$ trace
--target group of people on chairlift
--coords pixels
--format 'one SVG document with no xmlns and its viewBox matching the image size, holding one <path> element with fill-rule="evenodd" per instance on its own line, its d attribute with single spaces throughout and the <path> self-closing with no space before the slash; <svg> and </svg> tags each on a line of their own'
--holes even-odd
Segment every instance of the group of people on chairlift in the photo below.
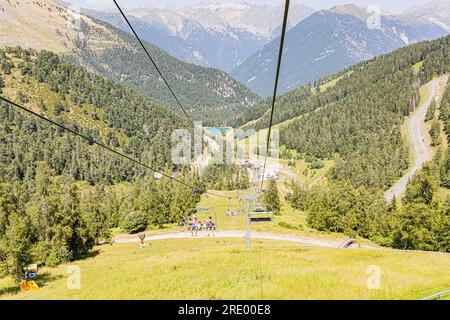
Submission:
<svg viewBox="0 0 450 320">
<path fill-rule="evenodd" d="M 195 215 L 193 215 L 192 218 L 191 225 L 190 223 L 191 236 L 198 236 L 198 232 L 201 231 L 206 231 L 208 236 L 210 236 L 210 232 L 212 232 L 213 236 L 215 236 L 215 224 L 211 216 L 205 222 L 203 222 Z"/>
</svg>

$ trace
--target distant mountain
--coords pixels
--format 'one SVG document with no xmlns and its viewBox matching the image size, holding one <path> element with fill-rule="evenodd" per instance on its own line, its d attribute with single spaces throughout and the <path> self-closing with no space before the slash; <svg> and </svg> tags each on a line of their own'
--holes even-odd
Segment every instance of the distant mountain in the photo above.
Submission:
<svg viewBox="0 0 450 320">
<path fill-rule="evenodd" d="M 345 5 L 318 12 L 312 15 L 287 32 L 280 84 L 280 92 L 283 93 L 298 86 L 315 81 L 322 77 L 340 70 L 358 62 L 372 58 L 418 41 L 433 39 L 449 34 L 446 30 L 434 24 L 418 21 L 409 21 L 401 17 L 381 16 L 381 28 L 368 29 L 366 9 L 351 5 Z M 231 75 L 252 89 L 260 95 L 266 97 L 272 94 L 276 63 L 279 47 L 279 38 L 273 40 L 244 62 L 231 71 Z"/>
<path fill-rule="evenodd" d="M 59 53 L 69 60 L 116 81 L 120 81 L 144 95 L 171 107 L 179 113 L 179 108 L 162 81 L 133 36 L 106 23 L 84 15 L 73 24 L 74 13 L 65 7 L 50 0 L 42 0 L 22 2 L 13 2 L 6 0 L 0 0 L 0 46 L 18 46 L 40 50 L 45 49 Z M 178 60 L 152 44 L 146 44 L 151 54 L 194 120 L 202 120 L 211 125 L 225 123 L 247 109 L 252 108 L 259 102 L 259 98 L 244 86 L 223 72 L 212 68 L 206 68 Z"/>
<path fill-rule="evenodd" d="M 418 6 L 411 9 L 406 12 L 402 17 L 412 20 L 421 21 L 431 23 L 436 25 L 450 32 L 450 1 L 446 0 L 447 1 L 434 1 L 428 4 L 422 6 Z"/>
<path fill-rule="evenodd" d="M 211 29 L 207 29 L 194 20 L 188 19 L 173 13 L 163 10 L 156 9 L 152 14 L 141 16 L 143 17 L 130 16 L 130 22 L 131 22 L 141 38 L 160 47 L 171 55 L 183 61 L 207 67 L 217 68 L 226 72 L 231 70 L 238 64 L 242 62 L 263 46 L 266 42 L 266 40 L 251 33 L 244 30 L 236 29 L 228 25 L 225 25 Z M 105 21 L 127 32 L 131 31 L 119 14 L 111 12 L 105 12 L 90 10 L 84 10 L 85 13 L 100 20 Z M 158 11 L 161 15 L 157 15 Z"/>
<path fill-rule="evenodd" d="M 255 5 L 247 3 L 214 3 L 210 4 L 200 4 L 186 7 L 177 11 L 184 16 L 195 20 L 210 29 L 228 25 L 234 28 L 244 30 L 262 38 L 267 39 L 274 37 L 274 32 L 281 25 L 284 9 L 284 5 L 275 6 L 265 5 Z M 289 24 L 293 26 L 314 13 L 315 9 L 302 5 L 291 2 L 289 18 Z"/>
<path fill-rule="evenodd" d="M 228 72 L 260 49 L 278 33 L 282 18 L 283 6 L 277 6 L 239 4 L 227 3 L 229 4 L 203 4 L 179 8 L 163 9 L 151 7 L 130 10 L 126 11 L 142 38 L 158 46 L 180 60 L 208 67 L 213 67 Z M 87 14 L 100 20 L 105 21 L 125 31 L 130 32 L 128 28 L 115 10 L 102 11 L 84 10 Z M 294 25 L 312 13 L 314 9 L 304 6 L 293 4 L 291 11 L 290 25 Z"/>
</svg>

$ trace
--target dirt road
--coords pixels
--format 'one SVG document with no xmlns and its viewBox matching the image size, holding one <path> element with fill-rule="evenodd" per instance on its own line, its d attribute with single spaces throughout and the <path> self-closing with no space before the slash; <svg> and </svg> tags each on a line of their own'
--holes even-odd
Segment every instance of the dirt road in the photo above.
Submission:
<svg viewBox="0 0 450 320">
<path fill-rule="evenodd" d="M 408 125 L 408 137 L 413 147 L 413 152 L 415 161 L 413 166 L 408 171 L 395 185 L 388 190 L 385 196 L 385 199 L 388 203 L 392 201 L 394 197 L 398 198 L 406 191 L 406 187 L 410 179 L 416 172 L 422 168 L 423 164 L 431 160 L 432 160 L 432 152 L 426 142 L 428 133 L 425 124 L 425 119 L 427 111 L 431 103 L 438 93 L 439 80 L 435 79 L 429 84 L 430 88 L 430 93 L 428 98 L 414 113 L 410 119 Z"/>
<path fill-rule="evenodd" d="M 260 239 L 282 241 L 297 243 L 319 247 L 335 248 L 339 245 L 339 241 L 334 242 L 331 240 L 322 240 L 306 237 L 298 237 L 278 234 L 257 232 L 251 232 L 251 239 Z M 172 233 L 148 236 L 146 237 L 146 241 L 164 240 L 171 239 L 178 239 L 201 238 L 209 238 L 205 232 L 199 233 L 198 237 L 192 237 L 190 232 L 180 232 L 178 233 Z M 245 238 L 245 231 L 230 230 L 228 231 L 215 232 L 215 238 Z M 122 235 L 115 238 L 114 243 L 130 243 L 139 242 L 139 239 L 135 236 Z"/>
</svg>

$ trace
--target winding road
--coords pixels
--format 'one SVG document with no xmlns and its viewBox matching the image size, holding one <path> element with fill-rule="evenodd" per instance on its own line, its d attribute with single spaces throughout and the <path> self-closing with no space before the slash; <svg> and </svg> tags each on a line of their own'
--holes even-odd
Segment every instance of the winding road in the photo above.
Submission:
<svg viewBox="0 0 450 320">
<path fill-rule="evenodd" d="M 417 171 L 421 169 L 424 163 L 432 160 L 432 150 L 427 144 L 427 137 L 428 133 L 425 124 L 425 119 L 427 111 L 433 99 L 437 97 L 439 85 L 439 79 L 435 79 L 429 83 L 430 93 L 428 98 L 413 114 L 408 123 L 408 135 L 413 147 L 414 158 L 415 160 L 414 164 L 408 171 L 394 186 L 389 189 L 385 195 L 385 200 L 390 203 L 394 198 L 399 198 L 406 190 L 407 185 L 410 179 Z"/>
</svg>

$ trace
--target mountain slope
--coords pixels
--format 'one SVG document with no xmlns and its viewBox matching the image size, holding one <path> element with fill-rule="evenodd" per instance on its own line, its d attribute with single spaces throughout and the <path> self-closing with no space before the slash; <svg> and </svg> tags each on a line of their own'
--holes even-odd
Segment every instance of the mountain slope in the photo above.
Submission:
<svg viewBox="0 0 450 320">
<path fill-rule="evenodd" d="M 408 23 L 390 16 L 382 16 L 381 29 L 368 29 L 365 17 L 365 10 L 352 5 L 348 5 L 318 12 L 301 22 L 287 33 L 280 83 L 280 92 L 285 92 L 301 85 L 313 82 L 324 76 L 335 72 L 358 62 L 369 59 L 394 50 L 413 42 L 440 37 L 447 34 L 445 30 L 435 25 L 417 22 L 413 23 Z M 275 39 L 231 72 L 234 77 L 262 96 L 270 96 L 275 75 L 276 59 L 278 53 L 279 39 Z"/>
<path fill-rule="evenodd" d="M 406 12 L 401 16 L 407 19 L 426 22 L 434 24 L 450 32 L 450 1 L 433 1 L 428 4 L 422 6 L 418 6 L 411 9 Z"/>
<path fill-rule="evenodd" d="M 66 62 L 53 53 L 46 51 L 37 52 L 18 48 L 11 48 L 4 51 L 0 49 L 0 63 L 1 95 L 30 109 L 110 147 L 123 152 L 157 168 L 166 168 L 171 164 L 170 141 L 172 130 L 179 128 L 189 128 L 189 123 L 185 118 L 124 86 L 98 75 Z M 57 174 L 68 174 L 77 179 L 95 183 L 113 183 L 117 181 L 129 180 L 143 173 L 143 169 L 130 162 L 103 151 L 78 138 L 43 121 L 21 112 L 2 102 L 0 110 L 1 115 L 0 128 L 2 140 L 0 147 L 1 176 L 13 174 L 9 180 L 19 179 L 32 174 L 38 161 L 43 161 L 56 170 Z"/>
<path fill-rule="evenodd" d="M 245 3 L 237 4 L 230 3 L 220 4 L 201 4 L 179 8 L 165 9 L 150 7 L 128 10 L 127 13 L 131 18 L 133 24 L 143 39 L 158 46 L 180 60 L 208 67 L 213 67 L 228 72 L 241 63 L 266 44 L 276 33 L 281 23 L 283 6 L 253 5 Z M 129 29 L 115 10 L 98 11 L 92 10 L 85 10 L 86 14 L 107 22 L 127 32 Z M 293 4 L 291 10 L 290 25 L 294 25 L 314 12 L 314 9 L 305 6 Z"/>
<path fill-rule="evenodd" d="M 154 68 L 150 63 L 135 39 L 130 35 L 108 24 L 83 15 L 78 20 L 78 25 L 70 22 L 74 14 L 66 8 L 49 0 L 38 0 L 31 2 L 10 2 L 6 0 L 0 0 L 3 28 L 1 46 L 19 45 L 38 49 L 49 48 L 63 55 L 71 61 L 76 62 L 112 79 L 123 82 L 130 87 L 145 95 L 174 108 L 177 112 L 181 112 Z M 154 45 L 145 44 L 179 97 L 194 119 L 203 120 L 209 124 L 218 124 L 226 122 L 237 114 L 255 106 L 259 102 L 258 97 L 241 84 L 223 72 L 186 63 L 172 57 Z"/>
<path fill-rule="evenodd" d="M 274 123 L 286 122 L 280 125 L 280 144 L 297 151 L 300 155 L 322 159 L 332 159 L 336 161 L 336 165 L 331 174 L 333 180 L 350 182 L 357 187 L 362 186 L 376 190 L 387 190 L 404 172 L 408 167 L 408 144 L 403 141 L 400 128 L 409 114 L 417 107 L 420 100 L 419 89 L 421 83 L 428 83 L 434 77 L 450 73 L 450 60 L 448 54 L 450 47 L 450 35 L 439 40 L 422 42 L 400 49 L 367 62 L 360 63 L 344 71 L 335 84 L 322 92 L 312 91 L 310 87 L 304 87 L 293 90 L 281 97 L 276 107 Z M 267 127 L 269 117 L 265 116 L 249 126 L 261 128 Z M 419 62 L 424 65 L 422 69 L 414 68 Z"/>
<path fill-rule="evenodd" d="M 227 72 L 246 59 L 265 44 L 265 40 L 249 32 L 226 25 L 217 28 L 207 29 L 197 22 L 175 14 L 171 14 L 179 19 L 171 25 L 169 20 L 160 21 L 167 16 L 154 16 L 163 10 L 154 9 L 157 12 L 139 17 L 133 16 L 130 17 L 131 22 L 138 33 L 143 39 L 158 46 L 173 56 L 183 61 L 196 64 L 207 67 L 217 68 Z M 117 13 L 96 11 L 92 10 L 84 10 L 87 14 L 98 19 L 109 23 L 119 28 L 124 31 L 129 32 L 129 28 Z"/>
</svg>

